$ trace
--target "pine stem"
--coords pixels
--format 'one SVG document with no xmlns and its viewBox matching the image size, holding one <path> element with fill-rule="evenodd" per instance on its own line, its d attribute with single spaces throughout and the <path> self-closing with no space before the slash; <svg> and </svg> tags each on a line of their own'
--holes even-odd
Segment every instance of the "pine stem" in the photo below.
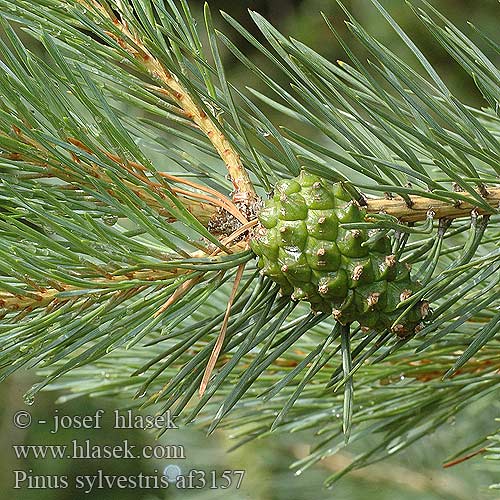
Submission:
<svg viewBox="0 0 500 500">
<path fill-rule="evenodd" d="M 68 294 L 57 296 L 62 292 L 71 292 L 85 289 L 91 294 L 123 292 L 125 289 L 112 289 L 108 292 L 106 288 L 117 283 L 135 280 L 140 281 L 137 285 L 138 290 L 149 283 L 171 279 L 193 272 L 192 269 L 173 267 L 166 270 L 140 270 L 118 275 L 110 275 L 90 281 L 87 287 L 80 287 L 63 283 L 54 284 L 50 287 L 41 288 L 36 291 L 28 291 L 23 295 L 18 295 L 8 292 L 0 292 L 0 311 L 17 311 L 32 310 L 46 307 L 55 302 L 60 303 L 74 300 L 76 296 Z M 248 247 L 245 241 L 239 241 L 228 248 L 233 253 L 244 250 Z M 214 257 L 221 249 L 218 249 L 209 256 L 201 251 L 191 254 L 192 258 Z M 227 244 L 231 238 L 227 238 L 223 243 Z M 77 296 L 83 298 L 85 294 Z"/>
<path fill-rule="evenodd" d="M 488 213 L 482 208 L 475 207 L 472 196 L 467 193 L 460 194 L 471 199 L 471 202 L 461 202 L 454 205 L 448 202 L 433 199 L 421 196 L 409 196 L 412 203 L 410 208 L 403 199 L 386 199 L 382 198 L 366 199 L 366 209 L 368 213 L 378 213 L 382 212 L 395 217 L 404 222 L 413 222 L 426 220 L 428 211 L 433 211 L 435 214 L 434 219 L 449 218 L 469 217 L 472 210 L 474 210 L 479 214 L 483 214 Z M 485 202 L 492 207 L 491 213 L 500 208 L 500 188 L 488 188 L 488 192 L 482 195 Z"/>
<path fill-rule="evenodd" d="M 225 164 L 235 190 L 233 196 L 233 201 L 248 205 L 257 198 L 254 187 L 244 166 L 239 155 L 225 135 L 209 116 L 197 105 L 176 75 L 166 69 L 161 62 L 150 53 L 141 40 L 133 36 L 125 22 L 116 18 L 111 18 L 110 13 L 97 1 L 79 0 L 81 4 L 93 5 L 100 14 L 113 21 L 116 28 L 122 33 L 123 37 L 117 40 L 123 48 L 142 63 L 148 72 L 156 81 L 161 83 L 162 87 L 158 90 L 168 96 L 181 108 L 183 115 L 194 123 L 207 137 Z M 129 41 L 134 41 L 134 47 Z M 107 33 L 115 38 L 113 34 Z"/>
</svg>

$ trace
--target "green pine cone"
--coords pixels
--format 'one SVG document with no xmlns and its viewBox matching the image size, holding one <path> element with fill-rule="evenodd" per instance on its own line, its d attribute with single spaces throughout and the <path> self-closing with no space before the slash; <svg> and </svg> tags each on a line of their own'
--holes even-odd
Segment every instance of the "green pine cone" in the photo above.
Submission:
<svg viewBox="0 0 500 500">
<path fill-rule="evenodd" d="M 332 184 L 314 175 L 302 171 L 296 179 L 280 181 L 276 186 L 273 198 L 266 202 L 257 216 L 260 222 L 251 241 L 252 250 L 259 257 L 258 264 L 262 273 L 280 285 L 283 294 L 291 296 L 292 300 L 307 300 L 314 311 L 330 313 L 342 324 L 357 322 L 363 327 L 381 331 L 387 328 L 400 335 L 409 335 L 420 328 L 428 310 L 428 304 L 423 301 L 418 301 L 404 317 L 394 324 L 406 307 L 398 305 L 419 289 L 420 285 L 411 279 L 409 269 L 391 254 L 391 241 L 389 237 L 371 238 L 367 230 L 347 230 L 341 224 L 365 221 L 366 211 L 356 204 L 341 183 Z"/>
</svg>

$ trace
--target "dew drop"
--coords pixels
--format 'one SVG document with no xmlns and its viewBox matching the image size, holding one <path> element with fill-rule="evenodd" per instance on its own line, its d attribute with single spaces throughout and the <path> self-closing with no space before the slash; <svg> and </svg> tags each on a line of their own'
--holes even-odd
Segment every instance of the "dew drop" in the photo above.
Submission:
<svg viewBox="0 0 500 500">
<path fill-rule="evenodd" d="M 118 219 L 119 218 L 115 215 L 110 214 L 106 214 L 101 217 L 101 218 L 104 223 L 109 226 L 112 226 L 117 223 Z"/>
<path fill-rule="evenodd" d="M 24 395 L 23 400 L 25 404 L 30 406 L 34 404 L 35 400 L 34 396 L 33 396 L 28 393 Z"/>
</svg>

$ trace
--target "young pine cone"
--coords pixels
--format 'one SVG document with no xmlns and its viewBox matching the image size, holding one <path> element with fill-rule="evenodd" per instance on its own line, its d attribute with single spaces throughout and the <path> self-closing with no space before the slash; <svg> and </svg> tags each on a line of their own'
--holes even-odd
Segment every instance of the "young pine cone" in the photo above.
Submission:
<svg viewBox="0 0 500 500">
<path fill-rule="evenodd" d="M 428 309 L 427 301 L 419 301 L 397 324 L 392 325 L 405 308 L 397 305 L 421 288 L 417 281 L 412 281 L 408 267 L 391 254 L 391 239 L 385 235 L 379 238 L 370 238 L 367 229 L 344 229 L 340 224 L 364 222 L 366 211 L 357 205 L 341 183 L 332 184 L 321 178 L 303 171 L 297 178 L 281 181 L 276 185 L 274 197 L 266 202 L 258 215 L 260 223 L 251 242 L 252 249 L 259 258 L 258 265 L 264 274 L 280 285 L 283 294 L 291 296 L 292 300 L 302 300 L 310 302 L 312 310 L 333 314 L 336 320 L 343 324 L 357 322 L 363 327 L 378 330 L 391 329 L 399 335 L 408 335 L 419 329 Z"/>
</svg>

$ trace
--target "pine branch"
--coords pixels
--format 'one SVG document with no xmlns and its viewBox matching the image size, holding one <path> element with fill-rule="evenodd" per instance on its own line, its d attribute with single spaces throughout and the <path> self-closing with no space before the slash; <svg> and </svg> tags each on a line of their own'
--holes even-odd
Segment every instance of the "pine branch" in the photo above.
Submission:
<svg viewBox="0 0 500 500">
<path fill-rule="evenodd" d="M 78 0 L 81 4 L 92 7 L 101 13 L 102 17 L 111 19 L 122 37 L 118 37 L 113 33 L 109 33 L 122 47 L 143 64 L 155 81 L 159 81 L 164 86 L 156 90 L 163 92 L 177 104 L 186 118 L 193 121 L 208 138 L 226 165 L 227 169 L 235 190 L 233 200 L 247 206 L 251 205 L 255 201 L 256 195 L 254 187 L 243 165 L 240 157 L 234 149 L 219 126 L 195 103 L 188 90 L 184 88 L 176 75 L 166 69 L 159 60 L 152 55 L 137 36 L 133 35 L 125 21 L 119 19 L 115 16 L 99 2 L 95 0 Z"/>
<path fill-rule="evenodd" d="M 192 191 L 188 191 L 151 181 L 144 173 L 145 168 L 136 162 L 128 162 L 125 168 L 143 183 L 146 187 L 139 187 L 128 181 L 124 181 L 127 185 L 138 197 L 165 217 L 167 221 L 172 222 L 176 220 L 172 215 L 171 211 L 165 209 L 151 194 L 151 190 L 158 192 L 164 189 L 170 190 L 182 199 L 184 207 L 206 226 L 217 213 L 217 207 L 224 208 L 241 220 L 245 221 L 239 211 L 230 200 L 226 199 L 219 192 L 217 198 L 204 196 Z M 42 146 L 26 139 L 19 130 L 14 129 L 15 134 L 24 142 L 35 148 L 40 156 L 45 156 L 43 160 L 30 157 L 18 152 L 3 152 L 0 156 L 15 163 L 20 162 L 42 168 L 38 172 L 36 178 L 41 179 L 58 178 L 69 184 L 64 188 L 71 189 L 80 189 L 85 180 L 78 176 L 74 170 L 65 169 L 62 164 L 50 165 L 46 160 L 49 152 Z M 93 155 L 92 151 L 87 148 L 79 141 L 68 137 L 68 145 L 73 145 L 87 153 L 86 157 L 81 157 L 76 151 L 72 152 L 73 160 L 82 166 L 86 166 L 88 174 L 106 183 L 113 184 L 110 178 L 95 162 L 89 164 L 89 155 Z M 160 173 L 161 177 L 177 183 L 186 184 L 196 188 L 199 186 L 166 173 Z M 122 163 L 118 157 L 104 152 L 112 160 L 117 163 Z"/>
<path fill-rule="evenodd" d="M 408 196 L 401 199 L 374 198 L 360 197 L 360 204 L 366 208 L 367 213 L 383 213 L 394 217 L 403 222 L 414 222 L 426 220 L 430 211 L 434 213 L 434 219 L 448 218 L 449 219 L 467 217 L 473 210 L 480 214 L 492 213 L 500 207 L 500 188 L 484 188 L 480 194 L 487 204 L 491 206 L 492 210 L 487 210 L 474 204 L 472 196 L 466 193 L 456 193 L 454 204 L 443 200 L 442 196 L 429 194 L 425 196 Z M 206 191 L 211 197 L 193 192 L 153 182 L 146 177 L 146 168 L 138 163 L 132 161 L 125 167 L 135 169 L 134 175 L 146 183 L 147 189 L 133 187 L 137 195 L 151 206 L 156 208 L 171 222 L 176 219 L 159 206 L 148 192 L 148 189 L 157 190 L 163 188 L 170 189 L 182 198 L 184 206 L 201 222 L 207 227 L 218 213 L 216 207 L 223 209 L 239 220 L 242 225 L 248 222 L 237 206 L 218 192 L 161 171 L 160 176 L 168 180 Z M 32 164 L 44 167 L 48 177 L 55 176 L 70 183 L 75 181 L 70 172 L 61 168 L 53 168 L 43 163 L 36 162 Z M 93 164 L 90 172 L 92 176 L 101 178 L 104 182 L 110 182 L 109 178 L 98 169 L 97 164 Z M 17 161 L 30 161 L 19 153 L 3 153 L 3 157 Z M 69 137 L 68 142 L 87 153 L 92 154 L 81 142 Z M 104 154 L 117 163 L 121 162 L 120 158 L 104 151 Z M 80 159 L 77 154 L 73 153 L 74 160 L 80 162 L 89 158 Z M 42 146 L 30 144 L 39 148 L 42 154 L 46 154 Z M 21 132 L 17 129 L 16 134 L 22 138 Z"/>
<path fill-rule="evenodd" d="M 192 266 L 189 260 L 172 260 L 161 267 L 168 267 L 164 270 L 120 270 L 120 274 L 113 275 L 109 273 L 104 277 L 97 279 L 87 280 L 78 286 L 59 283 L 50 288 L 36 286 L 34 291 L 20 291 L 22 294 L 0 292 L 0 311 L 22 311 L 29 313 L 36 309 L 56 306 L 79 297 L 87 295 L 93 296 L 116 291 L 136 289 L 138 291 L 152 282 L 160 283 L 177 278 L 187 273 L 193 273 Z M 238 238 L 238 234 L 223 240 L 223 244 L 228 245 L 227 250 L 228 254 L 242 252 L 246 249 L 247 243 L 242 240 L 231 245 L 231 241 Z M 221 250 L 215 250 L 210 256 L 201 251 L 190 255 L 188 259 L 194 259 L 199 262 L 206 258 L 208 262 L 217 262 L 214 258 Z"/>
<path fill-rule="evenodd" d="M 409 203 L 404 199 L 376 199 L 370 198 L 366 199 L 366 209 L 368 213 L 384 213 L 393 216 L 403 222 L 414 222 L 426 220 L 428 216 L 429 212 L 433 212 L 435 219 L 447 218 L 451 219 L 471 216 L 471 212 L 475 211 L 479 214 L 486 214 L 498 212 L 500 205 L 500 188 L 488 188 L 480 194 L 491 207 L 490 211 L 475 205 L 471 195 L 465 193 L 461 193 L 454 204 L 434 198 L 423 196 L 408 196 Z"/>
</svg>

